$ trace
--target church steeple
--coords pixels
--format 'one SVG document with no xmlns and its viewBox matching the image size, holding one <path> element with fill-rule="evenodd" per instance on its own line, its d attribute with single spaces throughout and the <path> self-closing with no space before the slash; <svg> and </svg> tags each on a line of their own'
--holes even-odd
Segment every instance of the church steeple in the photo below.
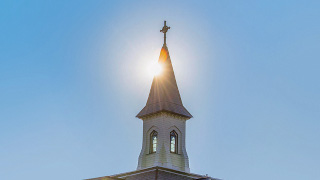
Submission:
<svg viewBox="0 0 320 180">
<path fill-rule="evenodd" d="M 166 26 L 166 21 L 164 21 L 164 27 L 159 31 L 164 33 L 164 43 L 160 53 L 160 56 L 158 62 L 162 68 L 162 73 L 154 77 L 147 102 L 145 107 L 141 110 L 137 116 L 138 118 L 142 118 L 146 116 L 150 115 L 164 111 L 178 115 L 188 118 L 192 118 L 192 116 L 186 109 L 183 105 L 176 81 L 174 73 L 173 68 L 166 43 L 166 33 L 170 27 Z"/>
<path fill-rule="evenodd" d="M 190 173 L 189 160 L 186 149 L 186 123 L 192 116 L 183 105 L 178 88 L 173 69 L 166 42 L 166 34 L 170 27 L 166 26 L 166 22 L 165 20 L 164 27 L 159 31 L 164 33 L 164 43 L 160 53 L 159 63 L 162 67 L 162 72 L 154 77 L 146 105 L 140 112 L 137 117 L 141 119 L 143 123 L 143 133 L 142 148 L 139 157 L 137 169 L 136 171 L 128 172 L 114 175 L 95 178 L 87 180 L 107 180 L 121 179 L 125 180 L 140 179 L 171 180 L 169 179 L 182 180 L 188 179 L 193 180 L 219 180 L 207 176 Z"/>
<path fill-rule="evenodd" d="M 164 33 L 164 43 L 160 53 L 160 56 L 158 62 L 162 67 L 162 72 L 158 75 L 154 77 L 147 102 L 144 108 L 139 113 L 137 117 L 143 120 L 143 143 L 141 152 L 139 157 L 138 170 L 147 168 L 160 166 L 181 171 L 188 172 L 190 171 L 189 166 L 189 160 L 187 154 L 185 145 L 186 121 L 192 117 L 192 116 L 183 105 L 175 77 L 168 49 L 166 43 L 166 34 L 170 27 L 166 26 L 166 21 L 161 31 Z"/>
</svg>

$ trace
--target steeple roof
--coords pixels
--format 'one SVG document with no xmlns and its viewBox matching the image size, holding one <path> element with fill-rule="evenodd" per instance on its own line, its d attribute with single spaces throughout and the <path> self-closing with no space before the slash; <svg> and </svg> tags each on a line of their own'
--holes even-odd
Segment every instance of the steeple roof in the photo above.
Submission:
<svg viewBox="0 0 320 180">
<path fill-rule="evenodd" d="M 182 116 L 188 118 L 192 118 L 192 116 L 183 105 L 176 81 L 168 49 L 165 43 L 161 50 L 159 59 L 159 63 L 162 67 L 162 72 L 158 75 L 154 77 L 146 105 L 138 114 L 136 117 L 140 118 L 157 113 L 162 112 L 167 112 Z"/>
</svg>

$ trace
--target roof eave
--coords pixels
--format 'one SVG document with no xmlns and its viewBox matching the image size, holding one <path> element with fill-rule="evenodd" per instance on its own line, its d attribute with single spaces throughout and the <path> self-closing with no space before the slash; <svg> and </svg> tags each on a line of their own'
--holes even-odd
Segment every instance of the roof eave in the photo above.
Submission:
<svg viewBox="0 0 320 180">
<path fill-rule="evenodd" d="M 141 115 L 138 115 L 142 112 L 140 112 L 136 117 L 140 119 L 144 119 L 151 116 L 158 114 L 162 112 L 169 113 L 177 116 L 181 116 L 182 118 L 186 118 L 186 120 L 193 118 L 193 116 L 189 113 L 191 115 L 186 115 L 178 113 L 172 111 L 164 110 L 161 110 L 154 112 Z"/>
</svg>

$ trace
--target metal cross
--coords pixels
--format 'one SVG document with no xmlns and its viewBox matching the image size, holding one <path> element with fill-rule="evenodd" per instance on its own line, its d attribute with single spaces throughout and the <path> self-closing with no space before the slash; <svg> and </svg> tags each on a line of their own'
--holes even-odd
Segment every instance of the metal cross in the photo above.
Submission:
<svg viewBox="0 0 320 180">
<path fill-rule="evenodd" d="M 167 31 L 171 28 L 167 26 L 166 25 L 166 21 L 164 21 L 164 25 L 162 29 L 162 30 L 159 31 L 164 33 L 164 45 L 166 45 L 166 35 Z"/>
</svg>

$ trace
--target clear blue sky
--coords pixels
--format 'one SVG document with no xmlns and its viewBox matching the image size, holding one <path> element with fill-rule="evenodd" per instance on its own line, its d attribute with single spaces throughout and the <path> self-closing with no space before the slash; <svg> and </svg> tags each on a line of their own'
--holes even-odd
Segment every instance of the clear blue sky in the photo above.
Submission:
<svg viewBox="0 0 320 180">
<path fill-rule="evenodd" d="M 33 1 L 22 1 L 1 0 L 0 5 L 0 180 L 41 180 L 74 180 L 114 174 L 135 170 L 142 142 L 142 121 L 134 117 L 145 106 L 152 79 L 145 71 L 147 63 L 157 61 L 163 41 L 160 31 L 165 19 L 170 27 L 167 41 L 183 103 L 194 117 L 187 122 L 187 148 L 192 172 L 228 180 L 302 180 L 320 180 L 320 32 L 320 1 L 173 1 L 113 1 L 109 0 Z"/>
</svg>

